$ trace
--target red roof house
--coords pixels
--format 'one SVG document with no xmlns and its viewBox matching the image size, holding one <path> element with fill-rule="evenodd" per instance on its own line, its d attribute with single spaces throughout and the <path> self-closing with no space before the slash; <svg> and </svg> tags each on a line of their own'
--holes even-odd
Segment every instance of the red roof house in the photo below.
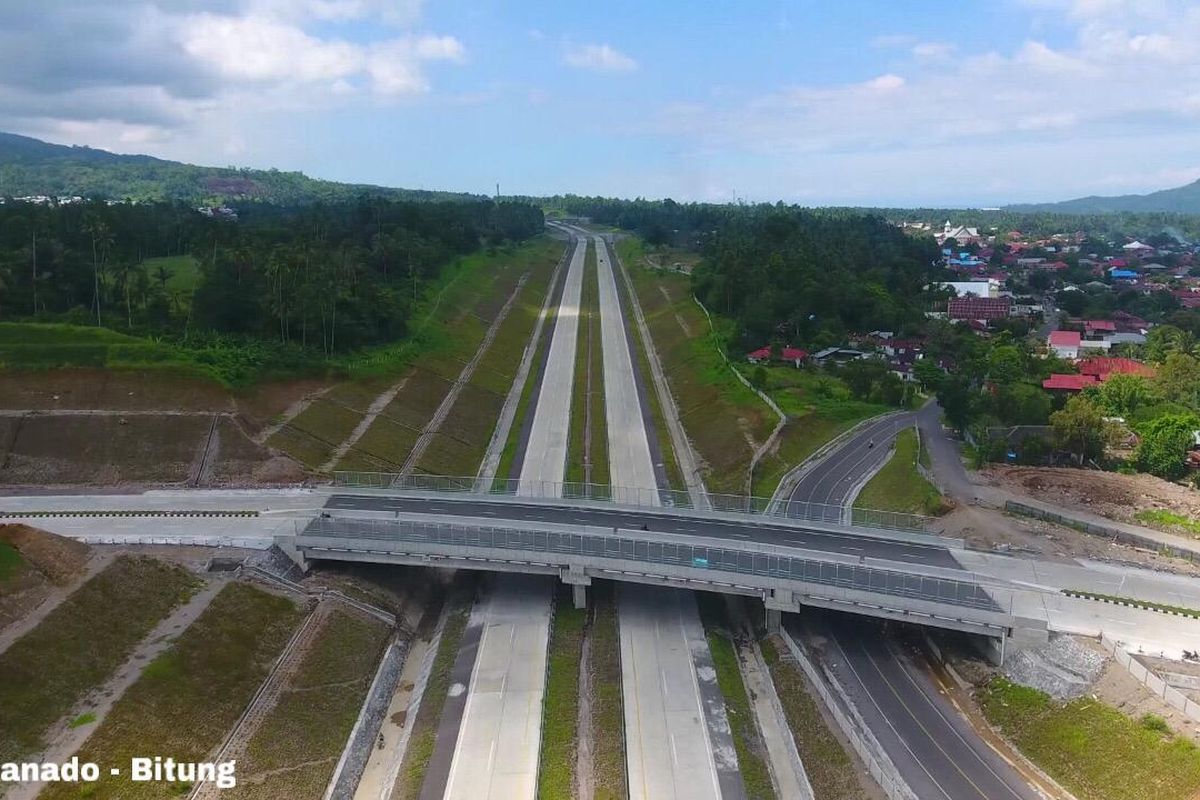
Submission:
<svg viewBox="0 0 1200 800">
<path fill-rule="evenodd" d="M 789 346 L 782 349 L 778 360 L 784 362 L 790 362 L 798 367 L 808 356 L 807 351 Z M 747 354 L 747 359 L 753 363 L 757 363 L 771 360 L 771 348 L 767 346 L 758 349 Z"/>
<path fill-rule="evenodd" d="M 1089 386 L 1094 385 L 1099 382 L 1095 376 L 1082 374 L 1059 374 L 1055 373 L 1043 381 L 1042 385 L 1044 389 L 1077 392 Z"/>
<path fill-rule="evenodd" d="M 1114 374 L 1129 374 L 1149 378 L 1154 377 L 1156 373 L 1155 368 L 1130 358 L 1116 357 L 1093 357 L 1080 360 L 1077 365 L 1081 374 L 1093 376 L 1102 381 Z"/>
</svg>

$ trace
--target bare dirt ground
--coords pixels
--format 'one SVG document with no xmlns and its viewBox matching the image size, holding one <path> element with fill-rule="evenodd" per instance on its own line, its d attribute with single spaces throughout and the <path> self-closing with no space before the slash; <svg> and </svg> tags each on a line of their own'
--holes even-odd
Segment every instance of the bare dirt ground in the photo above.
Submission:
<svg viewBox="0 0 1200 800">
<path fill-rule="evenodd" d="M 1194 518 L 1200 518 L 1200 492 L 1145 474 L 1128 475 L 1118 473 L 1065 468 L 1010 467 L 998 465 L 991 465 L 979 471 L 978 476 L 989 484 L 1027 495 L 1049 503 L 1102 515 L 1111 519 L 1140 524 L 1134 517 L 1138 511 L 1164 509 Z"/>
<path fill-rule="evenodd" d="M 1035 553 L 1047 558 L 1085 558 L 1123 563 L 1200 577 L 1200 565 L 1187 560 L 1163 555 L 1155 551 L 1114 542 L 1070 528 L 977 506 L 959 505 L 954 511 L 939 520 L 937 529 L 945 536 L 964 539 L 970 547 L 977 549 Z"/>
</svg>

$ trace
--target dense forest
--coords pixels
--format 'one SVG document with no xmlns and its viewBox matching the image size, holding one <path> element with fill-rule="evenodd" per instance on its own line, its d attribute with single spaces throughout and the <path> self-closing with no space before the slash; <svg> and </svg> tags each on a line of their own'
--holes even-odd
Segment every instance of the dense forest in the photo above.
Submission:
<svg viewBox="0 0 1200 800">
<path fill-rule="evenodd" d="M 51 196 L 76 196 L 92 199 L 151 201 L 183 200 L 195 204 L 215 204 L 250 201 L 291 205 L 318 202 L 334 203 L 352 201 L 363 195 L 399 200 L 477 200 L 481 197 L 463 194 L 341 183 L 310 178 L 299 172 L 198 166 L 141 155 L 125 155 L 92 148 L 56 145 L 28 137 L 0 132 L 0 197 Z"/>
<path fill-rule="evenodd" d="M 807 347 L 843 342 L 846 333 L 882 329 L 904 332 L 922 323 L 925 312 L 937 298 L 925 295 L 924 288 L 937 274 L 938 250 L 932 237 L 912 238 L 880 216 L 849 209 L 806 209 L 777 205 L 744 206 L 676 203 L 672 201 L 626 201 L 568 196 L 560 199 L 564 212 L 591 217 L 593 221 L 636 231 L 650 244 L 673 244 L 698 248 L 704 257 L 693 273 L 693 292 L 711 310 L 733 320 L 738 325 L 733 348 L 752 349 L 774 340 Z"/>
<path fill-rule="evenodd" d="M 208 217 L 183 204 L 109 204 L 97 202 L 50 206 L 21 203 L 0 204 L 0 318 L 98 325 L 124 332 L 162 336 L 185 344 L 212 335 L 290 344 L 327 355 L 396 339 L 404 334 L 412 306 L 423 289 L 451 260 L 482 247 L 528 238 L 543 231 L 542 210 L 529 205 L 486 201 L 423 203 L 364 198 L 351 203 L 294 208 L 250 204 L 236 221 Z"/>
</svg>

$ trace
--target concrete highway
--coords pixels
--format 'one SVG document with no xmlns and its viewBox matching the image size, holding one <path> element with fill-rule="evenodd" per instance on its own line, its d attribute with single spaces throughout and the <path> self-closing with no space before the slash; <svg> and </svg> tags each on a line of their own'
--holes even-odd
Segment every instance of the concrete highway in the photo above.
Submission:
<svg viewBox="0 0 1200 800">
<path fill-rule="evenodd" d="M 644 410 L 638 394 L 634 363 L 623 317 L 613 266 L 610 261 L 607 246 L 598 235 L 594 240 L 597 258 L 606 416 L 608 440 L 608 452 L 612 486 L 633 489 L 657 489 L 658 485 L 651 455 Z M 614 501 L 621 502 L 620 489 L 614 489 Z M 652 500 L 657 500 L 655 495 L 639 492 Z"/>
<path fill-rule="evenodd" d="M 586 238 L 578 237 L 569 265 L 548 351 L 548 358 L 533 413 L 533 422 L 525 449 L 519 476 L 524 486 L 539 482 L 562 483 L 565 473 L 574 369 L 585 256 L 588 244 Z"/>
<path fill-rule="evenodd" d="M 450 800 L 529 798 L 536 796 L 541 734 L 541 724 L 553 582 L 536 576 L 498 575 L 483 612 L 483 626 L 444 797 Z"/>
<path fill-rule="evenodd" d="M 675 798 L 736 798 L 744 796 L 722 702 L 705 703 L 698 676 L 697 658 L 712 662 L 692 595 L 659 587 L 622 585 L 618 594 L 628 783 L 631 800 L 671 800 Z M 604 241 L 596 237 L 605 398 L 611 484 L 633 490 L 643 499 L 657 505 L 659 484 L 650 450 L 652 420 L 638 393 L 638 381 L 612 262 Z M 710 677 L 709 692 L 719 691 Z M 719 770 L 716 755 L 725 754 Z M 644 519 L 635 526 L 649 525 Z"/>
<path fill-rule="evenodd" d="M 880 744 L 920 800 L 1036 800 L 1041 796 L 1007 763 L 976 734 L 935 685 L 929 672 L 913 661 L 875 625 L 838 614 L 821 630 L 831 644 L 823 659 Z"/>
</svg>

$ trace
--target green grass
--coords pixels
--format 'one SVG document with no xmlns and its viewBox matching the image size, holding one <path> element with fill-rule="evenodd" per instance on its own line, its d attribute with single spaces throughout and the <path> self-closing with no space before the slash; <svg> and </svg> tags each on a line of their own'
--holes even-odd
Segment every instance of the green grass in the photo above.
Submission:
<svg viewBox="0 0 1200 800">
<path fill-rule="evenodd" d="M 1086 696 L 1061 705 L 1042 692 L 1014 684 L 1003 678 L 995 678 L 978 694 L 985 716 L 1016 744 L 1025 755 L 1080 800 L 1190 800 L 1200 794 L 1200 750 L 1190 740 L 1165 734 L 1156 726 L 1131 719 L 1110 706 Z"/>
<path fill-rule="evenodd" d="M 607 420 L 605 404 L 602 344 L 601 340 L 596 260 L 597 256 L 594 247 L 589 247 L 585 262 L 581 303 L 580 324 L 574 368 L 574 379 L 565 480 L 569 482 L 584 482 L 589 476 L 585 466 L 584 452 L 588 417 L 590 413 L 591 443 L 591 459 L 590 482 L 594 484 L 607 485 L 610 481 L 608 454 Z M 587 393 L 590 374 L 591 394 Z"/>
<path fill-rule="evenodd" d="M 231 798 L 321 798 L 357 717 L 390 632 L 382 622 L 336 611 L 324 621 L 316 641 L 302 659 L 294 675 L 275 706 L 248 743 L 245 757 L 239 764 L 239 786 L 222 794 Z"/>
<path fill-rule="evenodd" d="M 224 587 L 202 614 L 188 627 L 172 646 L 147 665 L 137 682 L 127 690 L 78 753 L 81 761 L 93 761 L 101 766 L 101 780 L 92 786 L 90 797 L 129 800 L 172 797 L 186 792 L 187 786 L 129 782 L 127 770 L 131 757 L 151 755 L 174 758 L 178 761 L 200 761 L 220 744 L 266 676 L 304 614 L 292 601 L 237 581 Z M 52 784 L 39 797 L 43 800 L 66 800 L 79 796 L 79 789 L 68 784 Z M 110 766 L 121 766 L 126 773 L 121 778 L 108 775 Z"/>
<path fill-rule="evenodd" d="M 193 255 L 182 255 L 151 258 L 143 261 L 143 265 L 151 282 L 157 285 L 160 281 L 160 269 L 166 277 L 165 288 L 169 295 L 177 297 L 187 305 L 190 305 L 190 298 L 201 277 L 200 263 Z"/>
<path fill-rule="evenodd" d="M 0 585 L 16 576 L 18 572 L 24 570 L 24 561 L 16 548 L 9 544 L 4 542 L 0 542 Z"/>
<path fill-rule="evenodd" d="M 87 712 L 78 716 L 69 722 L 68 727 L 71 729 L 75 729 L 95 722 L 97 718 L 96 714 L 92 712 Z"/>
<path fill-rule="evenodd" d="M 41 748 L 44 730 L 68 712 L 87 692 L 101 685 L 163 617 L 186 599 L 196 586 L 195 579 L 181 568 L 144 558 L 121 557 L 80 587 L 35 627 L 0 655 L 0 761 L 16 760 Z"/>
<path fill-rule="evenodd" d="M 538 797 L 550 800 L 573 797 L 578 744 L 579 684 L 583 637 L 587 611 L 574 608 L 570 587 L 564 585 L 559 588 L 548 652 L 548 667 L 544 697 L 540 763 L 538 781 Z"/>
<path fill-rule="evenodd" d="M 725 707 L 738 760 L 738 766 L 749 800 L 768 800 L 776 797 L 768 767 L 764 759 L 764 746 L 759 735 L 753 709 L 744 684 L 735 647 L 725 626 L 724 597 L 710 593 L 696 593 L 719 687 L 725 702 Z"/>
<path fill-rule="evenodd" d="M 434 751 L 437 731 L 450 684 L 451 673 L 470 614 L 470 604 L 458 596 L 447 601 L 453 603 L 445 623 L 426 686 L 422 695 L 399 776 L 392 796 L 393 800 L 413 800 L 420 795 L 426 772 Z"/>
<path fill-rule="evenodd" d="M 855 502 L 855 508 L 918 514 L 937 514 L 942 508 L 940 493 L 917 471 L 918 455 L 918 440 L 914 429 L 908 428 L 898 434 L 894 453 L 885 465 L 864 487 Z"/>
<path fill-rule="evenodd" d="M 591 732 L 593 751 L 594 800 L 621 800 L 627 797 L 623 696 L 619 635 L 613 583 L 606 581 L 596 581 L 592 587 L 592 619 L 587 634 L 589 638 L 589 659 L 588 668 L 592 679 L 591 716 Z"/>
<path fill-rule="evenodd" d="M 644 268 L 642 243 L 634 237 L 624 237 L 615 246 L 628 271 L 688 438 L 704 463 L 704 482 L 711 492 L 740 494 L 745 491 L 747 472 L 754 449 L 747 438 L 759 443 L 766 441 L 777 420 L 773 412 L 732 374 L 717 348 L 730 325 L 715 317 L 718 333 L 712 333 L 705 315 L 692 299 L 689 277 L 678 273 Z"/>
<path fill-rule="evenodd" d="M 1146 523 L 1154 527 L 1170 532 L 1176 532 L 1181 531 L 1192 536 L 1200 537 L 1200 521 L 1165 509 L 1140 510 L 1135 516 L 1136 520 Z"/>
<path fill-rule="evenodd" d="M 806 680 L 798 665 L 780 655 L 787 652 L 785 644 L 777 637 L 770 637 L 759 643 L 769 671 L 802 762 L 813 789 L 815 800 L 865 800 L 867 795 L 859 781 L 856 763 L 826 723 L 814 698 L 809 692 Z"/>
</svg>

